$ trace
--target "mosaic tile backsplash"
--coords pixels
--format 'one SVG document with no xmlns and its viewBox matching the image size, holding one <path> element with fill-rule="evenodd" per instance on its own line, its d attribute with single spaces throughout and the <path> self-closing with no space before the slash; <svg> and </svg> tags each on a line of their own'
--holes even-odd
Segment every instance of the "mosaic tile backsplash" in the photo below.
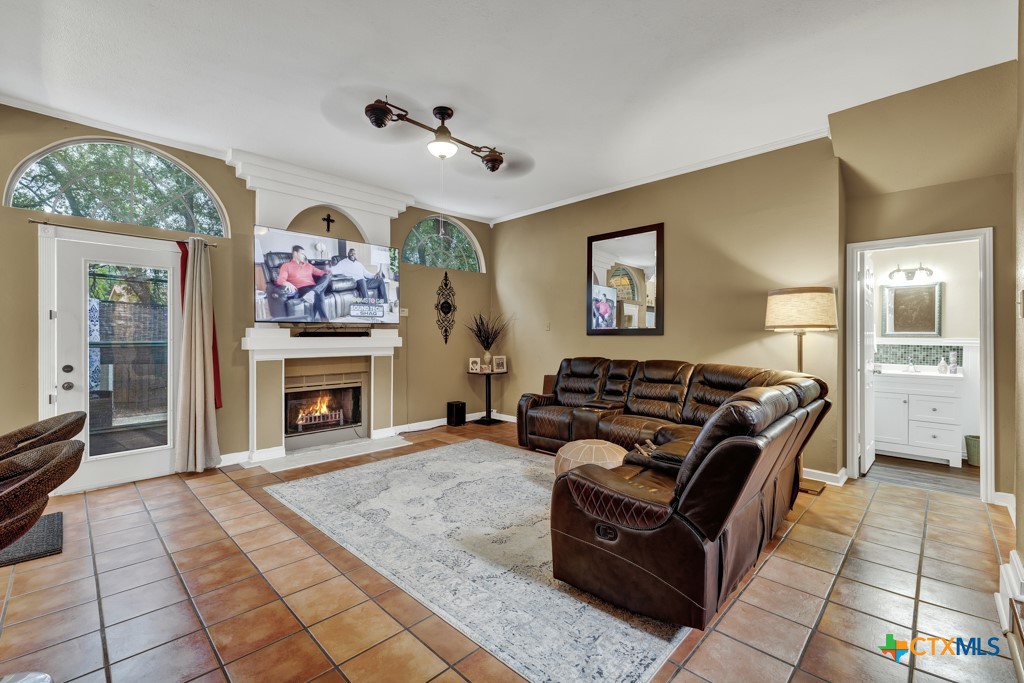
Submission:
<svg viewBox="0 0 1024 683">
<path fill-rule="evenodd" d="M 874 359 L 876 363 L 905 365 L 912 361 L 917 365 L 928 366 L 937 366 L 942 358 L 949 362 L 949 353 L 953 351 L 957 352 L 958 365 L 962 365 L 964 358 L 963 346 L 910 345 L 893 345 L 879 344 Z"/>
</svg>

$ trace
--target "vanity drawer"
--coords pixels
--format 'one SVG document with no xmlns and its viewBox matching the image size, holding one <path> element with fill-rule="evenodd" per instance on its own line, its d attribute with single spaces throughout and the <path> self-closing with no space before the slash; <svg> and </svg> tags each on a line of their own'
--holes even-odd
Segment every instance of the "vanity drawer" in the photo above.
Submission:
<svg viewBox="0 0 1024 683">
<path fill-rule="evenodd" d="M 962 421 L 961 399 L 955 398 L 917 395 L 911 394 L 909 398 L 909 419 L 943 424 L 960 425 Z"/>
<path fill-rule="evenodd" d="M 947 451 L 962 451 L 962 428 L 958 426 L 952 426 L 934 423 L 915 421 L 909 421 L 909 444 L 918 447 Z"/>
</svg>

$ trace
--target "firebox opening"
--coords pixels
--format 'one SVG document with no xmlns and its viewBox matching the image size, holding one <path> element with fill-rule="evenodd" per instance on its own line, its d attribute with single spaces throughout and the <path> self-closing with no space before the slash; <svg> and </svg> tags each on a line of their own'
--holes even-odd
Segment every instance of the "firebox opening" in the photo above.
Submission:
<svg viewBox="0 0 1024 683">
<path fill-rule="evenodd" d="M 361 386 L 343 386 L 294 391 L 288 391 L 285 395 L 285 436 L 295 436 L 330 430 L 361 426 Z"/>
</svg>

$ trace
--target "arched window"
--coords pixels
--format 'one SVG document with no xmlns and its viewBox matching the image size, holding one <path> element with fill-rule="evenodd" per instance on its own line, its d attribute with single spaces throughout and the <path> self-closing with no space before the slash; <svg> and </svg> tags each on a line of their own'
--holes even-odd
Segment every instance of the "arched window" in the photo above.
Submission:
<svg viewBox="0 0 1024 683">
<path fill-rule="evenodd" d="M 402 258 L 403 262 L 440 268 L 473 272 L 484 272 L 483 262 L 477 248 L 476 242 L 466 229 L 447 219 L 443 219 L 439 216 L 432 216 L 417 223 L 410 232 L 403 245 Z"/>
<path fill-rule="evenodd" d="M 13 207 L 122 223 L 136 224 L 205 235 L 225 236 L 225 221 L 219 205 L 212 194 L 196 176 L 171 159 L 151 149 L 120 141 L 98 140 L 69 142 L 51 149 L 28 163 L 9 191 L 6 203 Z"/>
<path fill-rule="evenodd" d="M 626 300 L 633 301 L 637 300 L 637 287 L 633 277 L 629 271 L 619 266 L 612 274 L 608 282 L 610 286 L 615 287 L 617 291 L 617 295 L 620 300 Z"/>
</svg>

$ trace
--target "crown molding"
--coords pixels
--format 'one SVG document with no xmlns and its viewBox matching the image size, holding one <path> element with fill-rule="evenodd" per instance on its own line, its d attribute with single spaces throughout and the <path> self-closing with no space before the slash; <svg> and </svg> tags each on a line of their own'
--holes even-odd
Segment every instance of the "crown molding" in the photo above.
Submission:
<svg viewBox="0 0 1024 683">
<path fill-rule="evenodd" d="M 369 185 L 358 183 L 335 175 L 298 166 L 260 155 L 236 149 L 228 149 L 224 158 L 226 163 L 236 168 L 236 176 L 244 180 L 248 189 L 270 191 L 327 204 L 335 204 L 395 218 L 415 200 L 412 196 Z"/>
<path fill-rule="evenodd" d="M 43 105 L 0 94 L 0 104 L 95 128 L 108 133 L 133 138 L 153 144 L 160 145 L 220 159 L 224 158 L 224 150 L 212 148 L 150 134 L 137 130 L 117 125 Z"/>
<path fill-rule="evenodd" d="M 417 201 L 409 208 L 416 208 L 454 218 L 473 221 L 485 224 L 492 228 L 494 225 L 491 219 L 479 216 L 463 213 L 458 213 L 429 204 Z"/>
<path fill-rule="evenodd" d="M 608 194 L 677 176 L 713 167 L 819 139 L 831 137 L 827 127 L 720 156 L 700 161 L 668 171 L 636 180 L 568 198 L 534 208 L 485 221 L 494 225 Z"/>
</svg>

